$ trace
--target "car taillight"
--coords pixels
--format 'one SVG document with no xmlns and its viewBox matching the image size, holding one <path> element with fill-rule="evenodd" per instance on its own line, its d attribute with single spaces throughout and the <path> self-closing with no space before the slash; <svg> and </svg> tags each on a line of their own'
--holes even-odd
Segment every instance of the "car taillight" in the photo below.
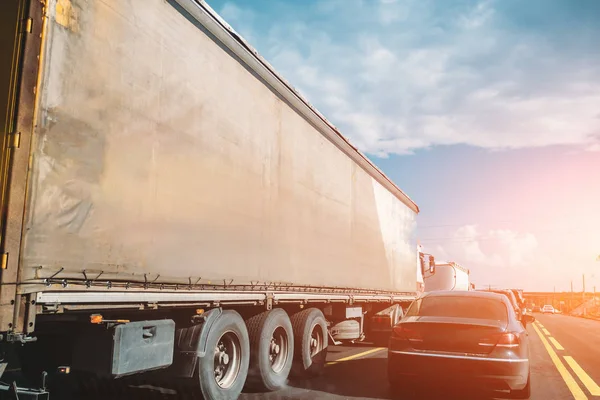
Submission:
<svg viewBox="0 0 600 400">
<path fill-rule="evenodd" d="M 517 335 L 513 333 L 504 333 L 492 338 L 486 338 L 480 339 L 478 344 L 481 346 L 490 347 L 494 347 L 494 346 L 498 347 L 511 348 L 519 346 L 519 339 Z"/>
<path fill-rule="evenodd" d="M 387 326 L 391 325 L 391 318 L 387 315 L 383 316 L 375 316 L 371 319 L 374 324 L 389 325 Z"/>
<path fill-rule="evenodd" d="M 408 327 L 403 324 L 398 324 L 393 328 L 393 332 L 395 336 L 406 339 L 410 342 L 418 343 L 423 342 L 423 338 L 420 332 L 417 331 Z"/>
<path fill-rule="evenodd" d="M 517 335 L 513 333 L 503 333 L 505 334 L 501 335 L 496 346 L 499 347 L 506 347 L 510 348 L 519 346 L 519 339 Z"/>
</svg>

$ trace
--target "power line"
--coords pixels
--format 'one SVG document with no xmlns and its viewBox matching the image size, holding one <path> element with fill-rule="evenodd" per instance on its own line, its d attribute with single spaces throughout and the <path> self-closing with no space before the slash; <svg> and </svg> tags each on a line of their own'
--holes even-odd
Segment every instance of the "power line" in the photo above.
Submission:
<svg viewBox="0 0 600 400">
<path fill-rule="evenodd" d="M 418 226 L 418 229 L 429 229 L 433 228 L 450 227 L 461 227 L 471 225 L 482 225 L 478 223 L 461 223 L 459 224 L 450 224 L 432 225 L 428 225 Z M 515 220 L 504 220 L 502 221 L 498 221 L 494 223 L 496 224 L 501 224 L 518 222 Z"/>
<path fill-rule="evenodd" d="M 476 241 L 499 240 L 506 239 L 498 236 L 482 235 L 481 236 L 477 235 L 478 236 L 452 236 L 448 237 L 428 238 L 422 238 L 418 239 L 423 242 L 451 241 L 466 242 Z M 561 232 L 558 232 L 558 229 L 533 232 L 513 232 L 515 238 L 520 238 L 524 235 L 530 234 L 536 236 L 541 233 L 547 234 L 548 233 L 553 233 L 552 236 L 563 236 L 572 233 L 575 229 L 565 230 Z M 600 254 L 597 260 L 600 261 Z"/>
</svg>

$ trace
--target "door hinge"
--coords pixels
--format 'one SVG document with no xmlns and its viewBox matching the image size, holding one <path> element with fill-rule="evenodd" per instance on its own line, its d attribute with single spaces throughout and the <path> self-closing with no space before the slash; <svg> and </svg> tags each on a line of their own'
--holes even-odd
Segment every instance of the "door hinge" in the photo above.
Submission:
<svg viewBox="0 0 600 400">
<path fill-rule="evenodd" d="M 9 148 L 19 148 L 20 146 L 20 132 L 14 132 L 9 135 Z"/>
<path fill-rule="evenodd" d="M 23 28 L 23 32 L 27 33 L 31 33 L 32 32 L 33 20 L 32 18 L 28 18 L 24 20 Z"/>
<path fill-rule="evenodd" d="M 8 261 L 8 253 L 3 253 L 1 256 L 0 264 L 0 268 L 3 269 L 7 269 Z"/>
</svg>

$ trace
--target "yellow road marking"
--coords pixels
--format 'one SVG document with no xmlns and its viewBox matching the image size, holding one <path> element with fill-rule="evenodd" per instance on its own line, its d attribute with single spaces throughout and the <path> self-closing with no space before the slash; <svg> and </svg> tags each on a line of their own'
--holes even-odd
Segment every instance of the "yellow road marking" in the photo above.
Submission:
<svg viewBox="0 0 600 400">
<path fill-rule="evenodd" d="M 544 328 L 545 327 L 541 324 L 542 323 L 538 321 L 540 320 L 536 320 L 536 322 L 540 328 Z"/>
<path fill-rule="evenodd" d="M 333 365 L 342 362 L 351 360 L 368 355 L 374 353 L 381 351 L 386 349 L 387 348 L 379 347 L 381 348 L 376 348 L 363 352 L 346 357 L 336 360 L 327 363 L 327 365 Z"/>
<path fill-rule="evenodd" d="M 554 346 L 557 350 L 562 351 L 564 350 L 564 347 L 553 337 L 549 337 L 548 339 Z"/>
<path fill-rule="evenodd" d="M 549 332 L 546 328 L 542 328 L 542 332 L 543 331 L 545 335 L 550 336 L 551 334 Z"/>
<path fill-rule="evenodd" d="M 577 383 L 573 377 L 566 368 L 556 353 L 552 348 L 548 342 L 545 337 L 534 324 L 534 329 L 538 335 L 555 366 L 572 394 L 575 400 L 580 400 L 587 399 L 587 397 Z"/>
<path fill-rule="evenodd" d="M 566 361 L 582 382 L 593 396 L 600 396 L 600 388 L 595 382 L 571 356 L 564 356 L 565 361 Z"/>
</svg>

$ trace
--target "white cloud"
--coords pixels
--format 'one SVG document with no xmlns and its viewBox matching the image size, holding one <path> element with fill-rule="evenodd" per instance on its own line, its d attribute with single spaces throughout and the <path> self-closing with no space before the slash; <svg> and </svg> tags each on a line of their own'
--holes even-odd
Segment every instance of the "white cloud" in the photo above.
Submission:
<svg viewBox="0 0 600 400">
<path fill-rule="evenodd" d="M 497 9 L 503 2 L 481 1 L 452 13 L 453 7 L 432 8 L 436 3 L 417 1 L 382 1 L 376 5 L 356 0 L 352 2 L 319 2 L 312 11 L 327 18 L 327 22 L 315 22 L 310 11 L 302 10 L 281 14 L 281 18 L 268 20 L 268 32 L 258 35 L 259 23 L 253 23 L 257 15 L 226 4 L 221 12 L 234 19 L 231 24 L 242 33 L 257 39 L 251 41 L 287 80 L 295 86 L 362 150 L 378 156 L 394 153 L 403 154 L 432 146 L 462 144 L 491 149 L 509 149 L 564 145 L 574 145 L 594 152 L 600 148 L 600 75 L 599 60 L 558 47 L 549 36 L 525 29 L 520 30 L 507 26 Z"/>
<path fill-rule="evenodd" d="M 454 261 L 472 270 L 472 279 L 482 284 L 491 284 L 501 286 L 511 285 L 510 279 L 514 280 L 515 274 L 527 270 L 529 275 L 538 271 L 545 264 L 539 265 L 538 242 L 535 236 L 531 233 L 525 233 L 504 229 L 491 230 L 481 233 L 477 225 L 465 225 L 455 230 L 451 236 L 440 244 L 433 247 L 434 253 L 438 260 Z"/>
<path fill-rule="evenodd" d="M 399 22 L 404 21 L 409 17 L 410 7 L 410 3 L 407 1 L 399 2 L 396 0 L 380 0 L 378 11 L 379 22 L 384 25 L 388 25 Z"/>
<path fill-rule="evenodd" d="M 529 265 L 532 261 L 536 250 L 538 246 L 538 242 L 535 236 L 530 233 L 520 233 L 505 229 L 503 230 L 496 230 L 490 231 L 490 236 L 498 238 L 505 249 L 508 256 L 509 265 L 517 267 Z"/>
<path fill-rule="evenodd" d="M 586 148 L 587 151 L 594 152 L 600 152 L 600 143 L 595 143 Z"/>
<path fill-rule="evenodd" d="M 232 3 L 225 3 L 219 12 L 222 18 L 229 22 L 234 23 L 239 23 L 244 13 L 239 7 Z"/>
<path fill-rule="evenodd" d="M 483 26 L 486 22 L 490 20 L 494 13 L 495 12 L 491 5 L 492 1 L 486 0 L 480 2 L 471 10 L 460 18 L 460 26 L 466 29 L 475 29 Z"/>
</svg>

